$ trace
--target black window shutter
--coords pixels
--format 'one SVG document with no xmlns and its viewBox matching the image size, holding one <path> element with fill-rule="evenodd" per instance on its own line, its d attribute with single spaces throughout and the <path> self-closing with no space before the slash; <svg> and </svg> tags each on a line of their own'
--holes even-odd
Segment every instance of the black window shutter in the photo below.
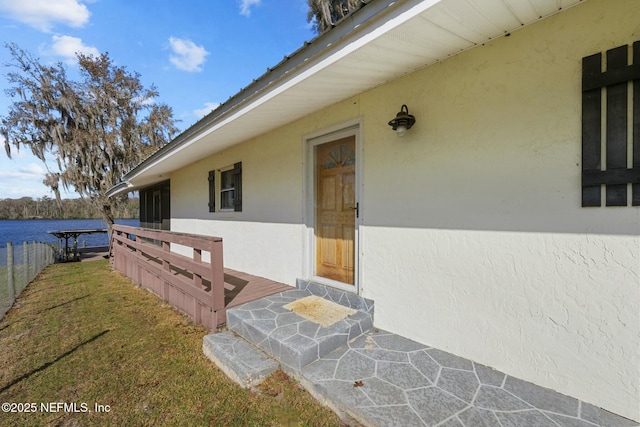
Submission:
<svg viewBox="0 0 640 427">
<path fill-rule="evenodd" d="M 233 174 L 234 188 L 234 211 L 238 212 L 242 211 L 242 164 L 243 163 L 239 162 L 234 164 Z"/>
<path fill-rule="evenodd" d="M 209 208 L 209 212 L 215 212 L 215 171 L 209 171 L 208 182 L 209 180 L 209 202 L 208 204 Z"/>
<path fill-rule="evenodd" d="M 601 206 L 601 186 L 606 185 L 606 206 L 628 206 L 627 186 L 632 183 L 632 206 L 640 206 L 640 41 L 633 43 L 633 65 L 628 65 L 628 46 L 624 45 L 607 51 L 607 70 L 602 72 L 602 54 L 600 53 L 583 58 L 582 101 L 582 207 Z M 628 125 L 628 97 L 633 100 L 631 124 L 633 152 L 632 167 L 627 167 Z M 603 113 L 606 117 L 604 134 L 606 155 L 606 165 L 602 165 L 601 139 L 603 135 L 601 120 Z M 604 95 L 605 104 L 603 109 L 601 100 Z"/>
</svg>

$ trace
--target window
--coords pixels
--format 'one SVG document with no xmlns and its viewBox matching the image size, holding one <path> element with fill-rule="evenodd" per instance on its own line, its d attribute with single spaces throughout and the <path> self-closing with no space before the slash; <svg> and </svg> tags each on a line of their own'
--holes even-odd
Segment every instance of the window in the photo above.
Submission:
<svg viewBox="0 0 640 427">
<path fill-rule="evenodd" d="M 219 170 L 214 170 L 209 172 L 209 212 L 231 211 L 242 212 L 242 174 L 241 161 L 232 167 Z"/>
<path fill-rule="evenodd" d="M 227 210 L 234 209 L 235 190 L 234 173 L 233 175 L 234 169 L 223 171 L 221 173 L 221 186 L 220 190 L 221 208 L 223 210 Z"/>
</svg>

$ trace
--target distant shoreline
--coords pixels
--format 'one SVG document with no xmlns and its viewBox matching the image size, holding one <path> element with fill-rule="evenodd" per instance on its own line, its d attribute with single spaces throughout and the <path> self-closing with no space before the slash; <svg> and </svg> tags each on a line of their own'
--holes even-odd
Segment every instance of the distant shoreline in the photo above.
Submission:
<svg viewBox="0 0 640 427">
<path fill-rule="evenodd" d="M 25 220 L 46 219 L 60 220 L 67 219 L 81 220 L 88 219 L 101 219 L 102 211 L 84 199 L 64 199 L 59 202 L 54 199 L 48 197 L 44 197 L 36 199 L 29 197 L 24 197 L 17 199 L 4 199 L 0 198 L 0 219 L 17 220 L 21 219 Z M 138 198 L 128 198 L 126 202 L 113 206 L 111 212 L 120 219 L 135 219 L 139 216 L 140 204 Z"/>
</svg>

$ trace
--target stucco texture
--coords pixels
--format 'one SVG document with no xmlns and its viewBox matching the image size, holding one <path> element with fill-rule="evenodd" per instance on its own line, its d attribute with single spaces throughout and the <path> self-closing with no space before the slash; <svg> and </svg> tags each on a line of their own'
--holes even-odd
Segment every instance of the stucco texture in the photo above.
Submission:
<svg viewBox="0 0 640 427">
<path fill-rule="evenodd" d="M 640 418 L 640 320 L 638 308 L 640 304 L 640 210 L 636 208 L 581 208 L 581 58 L 640 39 L 636 3 L 622 2 L 589 1 L 556 16 L 389 84 L 362 96 L 362 104 L 408 104 L 419 122 L 403 139 L 376 138 L 384 129 L 366 131 L 364 259 L 362 269 L 363 295 L 376 301 L 376 323 L 385 328 L 495 367 L 516 376 L 602 406 L 636 420 Z M 371 120 L 384 125 L 383 116 Z"/>
<path fill-rule="evenodd" d="M 590 0 L 550 18 L 411 74 L 208 158 L 171 175 L 172 230 L 223 236 L 226 266 L 291 284 L 314 273 L 310 270 L 312 213 L 307 204 L 309 189 L 308 135 L 317 135 L 347 120 L 359 119 L 359 174 L 358 270 L 361 295 L 374 300 L 376 326 L 478 362 L 636 420 L 640 418 L 640 209 L 636 207 L 581 208 L 581 60 L 585 56 L 640 40 L 637 0 Z M 243 213 L 208 213 L 207 172 L 239 161 L 243 163 Z M 405 103 L 418 122 L 402 139 L 396 136 L 386 124 Z"/>
</svg>

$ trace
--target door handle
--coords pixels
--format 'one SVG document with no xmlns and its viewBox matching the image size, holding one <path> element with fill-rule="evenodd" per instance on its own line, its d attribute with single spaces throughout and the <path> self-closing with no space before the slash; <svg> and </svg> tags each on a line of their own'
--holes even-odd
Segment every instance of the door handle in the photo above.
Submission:
<svg viewBox="0 0 640 427">
<path fill-rule="evenodd" d="M 355 210 L 356 214 L 356 218 L 359 218 L 359 202 L 356 202 L 356 206 L 351 208 L 351 209 Z"/>
</svg>

